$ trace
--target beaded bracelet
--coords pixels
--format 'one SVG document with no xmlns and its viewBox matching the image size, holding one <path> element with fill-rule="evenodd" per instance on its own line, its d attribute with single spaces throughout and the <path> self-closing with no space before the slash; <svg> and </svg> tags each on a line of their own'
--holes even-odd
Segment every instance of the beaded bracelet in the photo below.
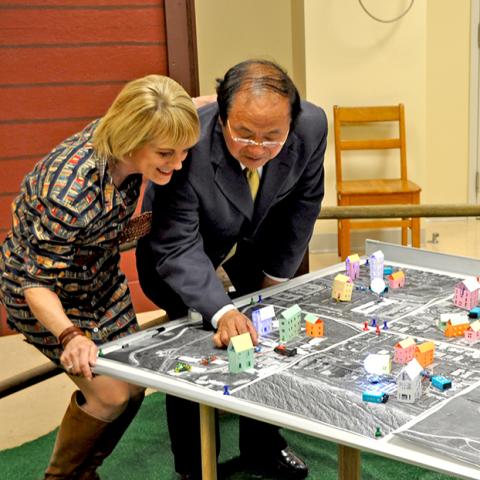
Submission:
<svg viewBox="0 0 480 480">
<path fill-rule="evenodd" d="M 75 326 L 71 326 L 62 331 L 58 338 L 64 349 L 71 340 L 75 337 L 80 335 L 85 337 L 85 333 L 80 328 Z"/>
</svg>

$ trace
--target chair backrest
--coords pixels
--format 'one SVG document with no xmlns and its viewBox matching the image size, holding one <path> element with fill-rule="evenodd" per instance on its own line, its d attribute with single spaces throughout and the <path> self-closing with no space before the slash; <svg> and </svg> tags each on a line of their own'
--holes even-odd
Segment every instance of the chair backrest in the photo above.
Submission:
<svg viewBox="0 0 480 480">
<path fill-rule="evenodd" d="M 386 106 L 348 107 L 334 106 L 334 125 L 335 147 L 336 169 L 336 177 L 337 183 L 342 181 L 342 151 L 353 150 L 375 150 L 398 149 L 400 154 L 400 174 L 402 180 L 407 180 L 406 148 L 405 131 L 405 123 L 404 104 Z M 371 124 L 381 122 L 398 122 L 398 136 L 393 138 L 382 138 L 354 140 L 346 140 L 342 138 L 342 126 L 363 125 Z"/>
</svg>

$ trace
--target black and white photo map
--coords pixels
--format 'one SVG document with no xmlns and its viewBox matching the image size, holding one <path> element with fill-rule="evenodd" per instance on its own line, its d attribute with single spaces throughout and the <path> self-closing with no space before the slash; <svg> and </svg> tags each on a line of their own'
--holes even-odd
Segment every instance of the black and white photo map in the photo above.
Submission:
<svg viewBox="0 0 480 480">
<path fill-rule="evenodd" d="M 338 302 L 331 298 L 331 285 L 336 273 L 345 271 L 339 265 L 338 272 L 312 278 L 290 287 L 288 282 L 284 289 L 276 293 L 242 301 L 239 307 L 250 319 L 253 310 L 269 305 L 274 307 L 275 315 L 272 332 L 261 338 L 254 355 L 254 368 L 238 374 L 229 373 L 227 351 L 213 348 L 212 331 L 204 330 L 199 322 L 168 328 L 152 336 L 143 336 L 119 348 L 106 348 L 103 356 L 163 375 L 174 376 L 180 380 L 222 393 L 227 387 L 230 395 L 294 414 L 326 424 L 372 438 L 380 431 L 384 438 L 397 435 L 409 441 L 418 442 L 444 454 L 480 467 L 480 343 L 471 345 L 462 337 L 446 337 L 436 324 L 442 313 L 468 313 L 453 304 L 454 286 L 462 279 L 451 275 L 393 264 L 394 270 L 403 269 L 406 277 L 405 288 L 390 289 L 379 296 L 369 289 L 368 267 L 361 265 L 361 277 L 356 281 L 351 302 Z M 370 354 L 388 354 L 393 358 L 395 344 L 411 336 L 417 344 L 427 341 L 435 342 L 434 363 L 428 366 L 422 380 L 422 396 L 413 403 L 399 402 L 396 395 L 398 375 L 404 366 L 393 362 L 391 374 L 371 375 L 364 369 L 364 360 Z M 304 317 L 309 312 L 324 321 L 324 337 L 306 337 L 304 320 L 300 336 L 286 343 L 286 347 L 298 349 L 295 356 L 282 356 L 273 350 L 279 343 L 278 320 L 281 311 L 297 303 Z M 390 396 L 386 403 L 363 402 L 362 393 L 366 391 L 382 392 Z M 452 381 L 452 388 L 441 391 L 431 385 L 430 375 L 443 375 Z M 372 325 L 372 321 L 379 325 L 379 330 Z"/>
</svg>

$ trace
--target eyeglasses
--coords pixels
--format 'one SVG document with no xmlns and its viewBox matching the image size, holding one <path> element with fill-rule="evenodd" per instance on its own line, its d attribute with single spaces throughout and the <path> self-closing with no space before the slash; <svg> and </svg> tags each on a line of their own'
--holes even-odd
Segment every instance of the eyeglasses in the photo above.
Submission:
<svg viewBox="0 0 480 480">
<path fill-rule="evenodd" d="M 229 122 L 227 119 L 227 125 L 230 136 L 233 141 L 246 146 L 258 146 L 264 148 L 276 148 L 280 147 L 284 145 L 286 141 L 288 136 L 289 131 L 283 141 L 264 141 L 258 142 L 254 140 L 238 137 L 233 136 Z"/>
</svg>

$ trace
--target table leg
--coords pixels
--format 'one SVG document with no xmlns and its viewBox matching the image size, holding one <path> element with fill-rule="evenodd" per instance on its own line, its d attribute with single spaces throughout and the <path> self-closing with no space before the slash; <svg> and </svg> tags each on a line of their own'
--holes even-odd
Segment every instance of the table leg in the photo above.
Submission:
<svg viewBox="0 0 480 480">
<path fill-rule="evenodd" d="M 338 480 L 360 480 L 361 476 L 361 466 L 360 451 L 354 448 L 353 448 L 338 444 Z"/>
<path fill-rule="evenodd" d="M 217 475 L 216 441 L 215 434 L 215 408 L 206 405 L 200 404 L 200 420 L 201 442 L 202 474 L 203 480 L 217 480 Z"/>
</svg>

